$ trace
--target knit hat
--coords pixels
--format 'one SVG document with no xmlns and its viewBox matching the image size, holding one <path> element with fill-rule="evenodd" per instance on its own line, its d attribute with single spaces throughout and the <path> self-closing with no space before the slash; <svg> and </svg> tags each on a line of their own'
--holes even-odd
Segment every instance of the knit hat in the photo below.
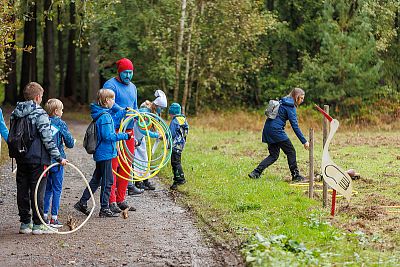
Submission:
<svg viewBox="0 0 400 267">
<path fill-rule="evenodd" d="M 162 108 L 166 108 L 167 106 L 167 99 L 165 93 L 161 90 L 156 90 L 154 96 L 155 94 L 156 99 L 152 102 L 156 105 Z"/>
<path fill-rule="evenodd" d="M 169 114 L 174 115 L 182 114 L 181 113 L 181 108 L 180 104 L 176 103 L 172 103 L 169 108 Z"/>
<path fill-rule="evenodd" d="M 122 58 L 116 62 L 118 71 L 118 73 L 120 73 L 126 70 L 134 70 L 133 64 L 130 60 L 126 58 Z"/>
</svg>

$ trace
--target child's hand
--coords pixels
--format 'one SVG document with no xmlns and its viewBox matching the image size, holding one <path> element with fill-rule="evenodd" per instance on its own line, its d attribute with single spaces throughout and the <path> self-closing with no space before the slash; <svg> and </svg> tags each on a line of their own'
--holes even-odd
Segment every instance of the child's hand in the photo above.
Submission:
<svg viewBox="0 0 400 267">
<path fill-rule="evenodd" d="M 305 142 L 307 143 L 304 143 L 304 148 L 307 150 L 309 150 L 309 142 Z"/>
<path fill-rule="evenodd" d="M 141 140 L 136 140 L 135 138 L 135 147 L 137 147 L 141 145 Z"/>
<path fill-rule="evenodd" d="M 59 163 L 63 166 L 65 166 L 68 162 L 68 160 L 66 159 L 62 159 Z"/>
</svg>

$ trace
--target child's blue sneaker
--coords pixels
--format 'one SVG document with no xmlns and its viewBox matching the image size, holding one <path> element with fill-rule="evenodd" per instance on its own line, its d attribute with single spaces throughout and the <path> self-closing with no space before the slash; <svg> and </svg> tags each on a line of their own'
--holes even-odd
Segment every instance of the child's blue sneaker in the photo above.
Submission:
<svg viewBox="0 0 400 267">
<path fill-rule="evenodd" d="M 57 219 L 51 219 L 50 224 L 50 226 L 55 228 L 59 228 L 63 227 L 63 224 Z"/>
<path fill-rule="evenodd" d="M 36 235 L 47 234 L 52 234 L 58 231 L 57 229 L 53 228 L 52 229 L 54 230 L 50 230 L 50 226 L 48 226 L 43 224 L 37 225 L 34 224 L 32 230 L 32 234 Z"/>
<path fill-rule="evenodd" d="M 24 224 L 26 223 L 21 223 L 21 225 L 19 231 L 20 234 L 28 234 L 32 233 L 32 227 L 33 227 L 32 223 Z"/>
</svg>

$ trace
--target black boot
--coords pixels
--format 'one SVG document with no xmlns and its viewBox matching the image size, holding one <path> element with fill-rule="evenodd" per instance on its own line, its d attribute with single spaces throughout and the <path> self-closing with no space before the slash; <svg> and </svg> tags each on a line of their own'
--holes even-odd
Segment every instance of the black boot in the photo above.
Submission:
<svg viewBox="0 0 400 267">
<path fill-rule="evenodd" d="M 254 170 L 249 174 L 248 175 L 249 177 L 253 179 L 257 179 L 260 178 L 261 174 L 259 173 L 255 170 Z"/>
<path fill-rule="evenodd" d="M 155 190 L 155 188 L 153 184 L 152 185 L 148 179 L 147 179 L 143 181 L 143 185 L 145 190 Z"/>
<path fill-rule="evenodd" d="M 292 169 L 291 168 L 292 182 L 305 182 L 306 180 L 306 178 L 304 176 L 300 175 L 299 171 L 297 167 L 296 167 Z"/>
</svg>

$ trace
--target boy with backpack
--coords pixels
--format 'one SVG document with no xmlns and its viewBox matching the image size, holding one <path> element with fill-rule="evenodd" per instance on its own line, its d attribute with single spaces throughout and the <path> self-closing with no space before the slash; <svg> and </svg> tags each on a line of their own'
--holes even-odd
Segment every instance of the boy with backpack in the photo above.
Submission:
<svg viewBox="0 0 400 267">
<path fill-rule="evenodd" d="M 172 137 L 172 145 L 171 164 L 174 176 L 174 181 L 170 188 L 170 189 L 175 190 L 177 189 L 178 185 L 181 185 L 187 182 L 186 181 L 181 163 L 181 155 L 185 145 L 186 141 L 186 137 L 188 133 L 189 127 L 185 116 L 181 112 L 181 106 L 177 103 L 172 103 L 169 109 L 169 113 L 172 118 L 170 125 L 170 129 Z"/>
<path fill-rule="evenodd" d="M 44 221 L 48 223 L 53 227 L 58 228 L 62 227 L 63 225 L 58 219 L 58 214 L 62 189 L 63 178 L 64 174 L 64 168 L 62 165 L 58 165 L 51 168 L 48 173 L 46 189 L 44 199 Z M 61 119 L 63 112 L 63 103 L 58 99 L 53 98 L 48 100 L 45 106 L 45 109 L 50 117 L 51 128 L 53 139 L 62 157 L 66 158 L 64 150 L 64 143 L 67 148 L 73 148 L 74 144 L 74 140 L 65 122 Z M 48 220 L 48 214 L 50 207 L 50 199 L 52 199 L 51 204 L 51 221 Z M 52 163 L 56 162 L 53 158 Z"/>
<path fill-rule="evenodd" d="M 100 217 L 112 217 L 119 216 L 110 209 L 109 202 L 111 190 L 114 180 L 112 169 L 112 159 L 117 156 L 116 141 L 133 139 L 133 134 L 128 135 L 127 133 L 116 133 L 115 131 L 113 119 L 109 112 L 114 105 L 115 101 L 115 94 L 112 90 L 106 89 L 102 89 L 98 91 L 97 98 L 97 104 L 93 103 L 91 105 L 91 115 L 93 121 L 86 131 L 84 145 L 88 153 L 93 151 L 89 148 L 89 144 L 92 145 L 94 139 L 96 140 L 93 157 L 96 163 L 96 167 L 91 180 L 89 183 L 90 188 L 93 193 L 101 186 L 100 200 L 101 204 L 101 208 L 99 214 Z M 81 198 L 74 206 L 75 209 L 87 215 L 90 213 L 88 208 L 87 203 L 91 196 L 88 189 L 86 188 L 83 193 Z M 113 113 L 117 120 L 121 120 L 126 113 L 126 109 L 120 109 L 117 113 Z M 95 131 L 89 131 L 93 123 L 95 126 Z M 96 133 L 97 138 L 93 138 L 92 133 Z"/>
<path fill-rule="evenodd" d="M 19 233 L 24 234 L 30 233 L 37 234 L 52 233 L 47 227 L 41 223 L 34 204 L 34 194 L 37 183 L 40 176 L 46 167 L 51 164 L 51 158 L 63 165 L 67 163 L 66 159 L 62 158 L 52 137 L 49 118 L 46 112 L 41 108 L 40 104 L 42 100 L 44 89 L 37 82 L 29 82 L 24 89 L 24 94 L 25 102 L 18 102 L 16 108 L 12 113 L 10 119 L 10 130 L 8 138 L 9 156 L 16 159 L 17 165 L 16 184 L 17 182 L 17 202 L 19 213 L 21 223 Z M 43 204 L 46 181 L 46 177 L 43 177 L 38 189 L 37 200 L 40 216 L 43 217 Z M 34 220 L 32 225 L 31 218 Z M 32 216 L 30 212 L 32 209 Z"/>
</svg>

